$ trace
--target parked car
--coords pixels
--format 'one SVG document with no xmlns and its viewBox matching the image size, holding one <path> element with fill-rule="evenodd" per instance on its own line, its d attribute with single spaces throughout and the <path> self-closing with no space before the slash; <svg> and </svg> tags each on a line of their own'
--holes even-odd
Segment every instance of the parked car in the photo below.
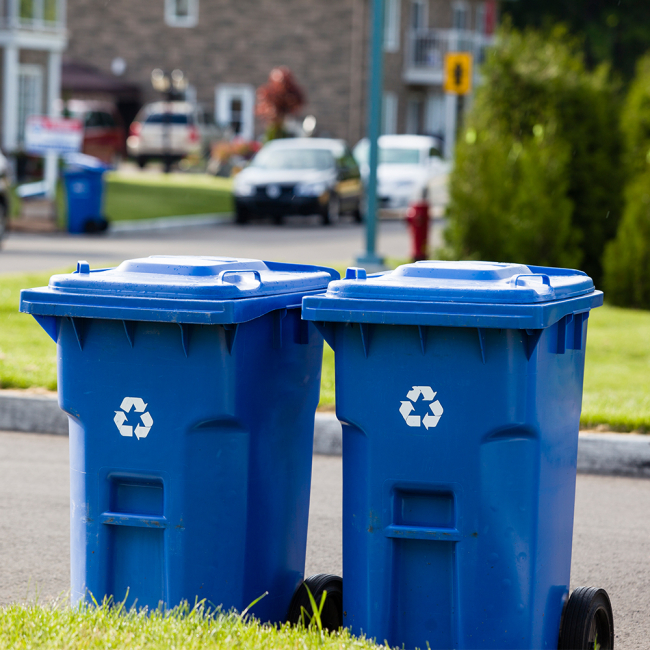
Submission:
<svg viewBox="0 0 650 650">
<path fill-rule="evenodd" d="M 384 135 L 379 138 L 379 158 L 377 172 L 377 191 L 380 207 L 391 209 L 402 209 L 407 207 L 411 201 L 422 197 L 432 179 L 449 173 L 451 164 L 441 158 L 438 141 L 435 137 L 412 135 Z M 354 155 L 360 167 L 364 182 L 366 184 L 369 172 L 368 160 L 369 154 L 369 141 L 364 138 L 354 147 Z"/>
<path fill-rule="evenodd" d="M 291 138 L 271 141 L 258 152 L 249 165 L 234 178 L 234 195 L 237 223 L 242 224 L 257 216 L 271 215 L 279 224 L 285 215 L 308 215 L 319 214 L 324 225 L 335 224 L 343 213 L 351 213 L 357 222 L 362 220 L 361 205 L 363 190 L 360 172 L 350 150 L 343 140 L 319 138 Z"/>
<path fill-rule="evenodd" d="M 143 106 L 130 126 L 127 147 L 128 155 L 136 159 L 142 169 L 152 158 L 163 158 L 166 166 L 191 154 L 196 154 L 205 157 L 209 156 L 212 144 L 223 136 L 221 130 L 217 127 L 209 113 L 203 111 L 200 106 L 184 101 L 160 101 Z"/>
<path fill-rule="evenodd" d="M 82 147 L 82 153 L 96 157 L 107 164 L 116 165 L 126 152 L 125 145 L 125 130 L 119 113 L 115 105 L 111 102 L 91 100 L 73 100 L 62 103 L 61 111 L 63 115 L 80 119 L 84 125 L 84 135 Z"/>
</svg>

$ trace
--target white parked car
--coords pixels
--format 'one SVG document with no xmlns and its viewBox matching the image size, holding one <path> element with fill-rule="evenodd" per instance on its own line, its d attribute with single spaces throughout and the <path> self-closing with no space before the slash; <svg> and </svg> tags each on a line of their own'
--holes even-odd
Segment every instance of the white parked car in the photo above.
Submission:
<svg viewBox="0 0 650 650">
<path fill-rule="evenodd" d="M 377 172 L 377 188 L 379 207 L 395 210 L 406 208 L 412 201 L 423 197 L 425 189 L 430 192 L 430 187 L 437 187 L 441 178 L 445 182 L 452 165 L 441 157 L 438 140 L 434 137 L 414 135 L 384 135 L 379 138 L 379 160 Z M 364 183 L 367 183 L 369 172 L 368 160 L 369 156 L 369 141 L 363 138 L 354 149 L 354 156 L 359 165 Z"/>
<path fill-rule="evenodd" d="M 179 160 L 190 154 L 209 155 L 211 144 L 222 137 L 222 133 L 209 114 L 203 111 L 199 106 L 183 101 L 160 101 L 145 105 L 139 112 L 130 126 L 127 142 L 127 154 L 136 159 L 140 167 L 144 167 L 149 160 L 155 158 L 163 158 L 166 165 Z"/>
</svg>

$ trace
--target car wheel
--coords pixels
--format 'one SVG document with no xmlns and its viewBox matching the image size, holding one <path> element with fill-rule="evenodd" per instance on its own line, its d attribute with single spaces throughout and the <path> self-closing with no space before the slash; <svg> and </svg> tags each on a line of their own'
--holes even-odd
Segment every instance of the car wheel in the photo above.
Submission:
<svg viewBox="0 0 650 650">
<path fill-rule="evenodd" d="M 241 207 L 236 207 L 235 216 L 235 223 L 241 225 L 248 223 L 249 219 L 249 213 Z"/>
<path fill-rule="evenodd" d="M 333 193 L 332 193 L 327 204 L 325 206 L 321 217 L 323 225 L 334 225 L 340 220 L 341 210 L 341 205 L 339 196 Z"/>
<path fill-rule="evenodd" d="M 8 222 L 9 220 L 7 207 L 4 203 L 0 203 L 0 242 L 5 238 L 6 232 L 8 228 Z"/>
</svg>

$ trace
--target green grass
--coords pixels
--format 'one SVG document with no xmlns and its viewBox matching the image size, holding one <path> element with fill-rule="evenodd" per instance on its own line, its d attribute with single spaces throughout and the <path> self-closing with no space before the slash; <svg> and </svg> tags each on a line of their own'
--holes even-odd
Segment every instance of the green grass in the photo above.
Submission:
<svg viewBox="0 0 650 650">
<path fill-rule="evenodd" d="M 231 194 L 232 180 L 201 174 L 181 174 L 183 173 L 125 175 L 118 172 L 107 173 L 105 215 L 111 221 L 229 212 L 233 210 Z"/>
<path fill-rule="evenodd" d="M 617 308 L 606 306 L 592 311 L 589 321 L 582 420 L 583 426 L 603 425 L 616 431 L 650 430 L 650 312 Z M 51 340 L 31 317 L 18 313 L 19 293 L 21 288 L 47 285 L 51 273 L 37 274 L 5 275 L 0 278 L 0 388 L 42 387 L 52 390 L 56 390 L 56 359 L 55 348 Z M 334 353 L 326 344 L 323 365 L 320 408 L 333 410 L 335 401 Z"/>
<path fill-rule="evenodd" d="M 635 430 L 650 431 L 650 312 L 605 306 L 592 312 L 589 319 L 582 420 L 584 426 L 606 425 L 610 429 L 625 431 Z"/>
<path fill-rule="evenodd" d="M 0 388 L 24 388 L 37 387 L 56 391 L 56 347 L 50 338 L 32 317 L 18 312 L 20 289 L 47 285 L 51 273 L 33 273 L 29 274 L 3 275 L 0 279 Z"/>
<path fill-rule="evenodd" d="M 325 650 L 377 650 L 378 646 L 367 640 L 353 637 L 346 630 L 332 634 L 321 632 L 314 623 L 308 628 L 285 625 L 279 628 L 234 614 L 206 614 L 201 607 L 192 609 L 180 607 L 170 612 L 123 611 L 118 607 L 86 607 L 78 608 L 11 605 L 0 609 L 0 647 L 15 650 L 98 650 L 114 649 L 145 650 L 229 650 L 240 648 L 247 650 L 309 650 L 318 648 Z"/>
</svg>

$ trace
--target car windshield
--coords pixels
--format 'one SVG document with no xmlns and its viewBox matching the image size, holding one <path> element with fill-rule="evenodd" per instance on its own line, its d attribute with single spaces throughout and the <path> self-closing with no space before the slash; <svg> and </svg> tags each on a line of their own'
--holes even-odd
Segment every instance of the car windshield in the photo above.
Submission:
<svg viewBox="0 0 650 650">
<path fill-rule="evenodd" d="M 410 165 L 419 164 L 421 153 L 420 149 L 413 148 L 391 147 L 379 147 L 379 164 L 406 164 Z M 369 145 L 366 143 L 358 145 L 355 151 L 355 156 L 360 164 L 367 164 L 369 157 Z"/>
<path fill-rule="evenodd" d="M 160 124 L 164 123 L 182 125 L 191 124 L 192 122 L 191 118 L 188 114 L 176 113 L 155 113 L 148 116 L 145 121 L 146 124 Z"/>
<path fill-rule="evenodd" d="M 263 148 L 256 156 L 250 165 L 253 167 L 270 170 L 300 170 L 305 169 L 326 170 L 334 167 L 334 158 L 331 152 L 325 149 L 304 149 L 300 148 L 292 149 L 283 149 L 275 147 Z"/>
</svg>

